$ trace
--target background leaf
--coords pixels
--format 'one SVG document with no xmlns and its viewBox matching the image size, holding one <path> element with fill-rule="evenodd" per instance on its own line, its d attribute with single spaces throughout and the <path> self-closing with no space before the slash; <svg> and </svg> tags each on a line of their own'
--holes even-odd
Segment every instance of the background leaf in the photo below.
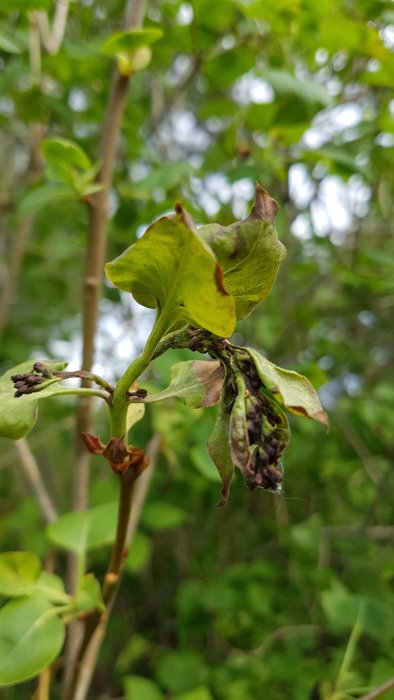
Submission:
<svg viewBox="0 0 394 700">
<path fill-rule="evenodd" d="M 65 634 L 65 627 L 53 608 L 44 597 L 38 594 L 27 598 L 23 598 L 9 602 L 0 610 L 0 685 L 4 686 L 19 683 L 37 675 L 53 661 L 61 651 Z"/>
<path fill-rule="evenodd" d="M 89 550 L 113 542 L 115 536 L 117 513 L 117 503 L 107 503 L 89 510 L 64 514 L 48 526 L 47 533 L 50 540 L 55 544 L 66 549 L 73 551 L 81 557 Z"/>
</svg>

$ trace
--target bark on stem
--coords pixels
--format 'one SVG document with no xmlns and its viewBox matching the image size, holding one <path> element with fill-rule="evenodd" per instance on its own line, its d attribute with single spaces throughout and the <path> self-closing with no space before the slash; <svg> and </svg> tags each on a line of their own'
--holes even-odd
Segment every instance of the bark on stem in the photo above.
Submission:
<svg viewBox="0 0 394 700">
<path fill-rule="evenodd" d="M 147 449 L 147 453 L 151 460 L 150 465 L 137 482 L 134 489 L 134 481 L 121 480 L 117 534 L 103 588 L 103 598 L 107 608 L 103 614 L 96 614 L 91 617 L 86 627 L 85 636 L 80 650 L 76 675 L 72 691 L 66 700 L 85 700 L 96 665 L 99 651 L 104 638 L 109 618 L 114 605 L 121 578 L 124 555 L 135 533 L 147 493 L 150 480 L 146 476 L 148 472 L 154 469 L 161 443 L 160 437 L 156 434 L 151 440 Z M 131 511 L 132 501 L 136 508 L 136 512 Z"/>
<path fill-rule="evenodd" d="M 118 141 L 127 99 L 130 79 L 126 76 L 122 76 L 115 70 L 106 111 L 98 157 L 102 164 L 101 169 L 97 176 L 97 181 L 104 189 L 92 195 L 89 205 L 89 233 L 85 266 L 82 313 L 83 317 L 83 348 L 82 369 L 89 372 L 93 365 L 98 316 L 98 307 L 101 293 L 107 234 L 108 196 L 112 182 Z M 78 404 L 76 431 L 76 463 L 73 494 L 73 507 L 77 510 L 83 509 L 87 505 L 89 475 L 89 461 L 80 437 L 80 432 L 89 432 L 91 420 L 91 401 L 82 399 Z M 142 23 L 144 8 L 144 0 L 128 1 L 126 5 L 124 29 L 138 28 Z"/>
</svg>

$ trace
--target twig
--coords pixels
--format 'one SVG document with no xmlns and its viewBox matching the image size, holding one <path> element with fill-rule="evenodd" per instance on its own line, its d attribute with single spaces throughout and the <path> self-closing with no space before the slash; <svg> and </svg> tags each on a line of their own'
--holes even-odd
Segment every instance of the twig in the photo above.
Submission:
<svg viewBox="0 0 394 700">
<path fill-rule="evenodd" d="M 313 635 L 317 635 L 322 630 L 318 625 L 310 624 L 306 624 L 304 625 L 286 626 L 278 628 L 266 638 L 261 646 L 252 650 L 251 654 L 261 659 L 265 657 L 273 645 L 277 642 L 285 640 L 290 637 L 296 637 Z"/>
<path fill-rule="evenodd" d="M 319 550 L 318 567 L 325 567 L 329 565 L 331 552 L 330 545 L 330 541 L 335 538 L 351 538 L 359 539 L 363 538 L 377 540 L 394 539 L 394 526 L 371 526 L 367 527 L 363 524 L 359 525 L 337 526 L 329 526 L 322 528 L 320 534 Z"/>
<path fill-rule="evenodd" d="M 353 448 L 360 460 L 365 472 L 374 485 L 379 486 L 383 478 L 382 474 L 378 472 L 375 466 L 373 457 L 370 453 L 366 445 L 360 436 L 352 427 L 344 415 L 333 417 L 345 437 Z"/>
<path fill-rule="evenodd" d="M 15 442 L 15 447 L 21 462 L 22 467 L 27 478 L 35 495 L 37 502 L 45 521 L 49 523 L 57 519 L 58 515 L 47 490 L 43 480 L 37 463 L 25 438 L 23 438 Z"/>
<path fill-rule="evenodd" d="M 82 369 L 90 373 L 94 360 L 95 342 L 98 320 L 98 309 L 101 293 L 107 234 L 108 196 L 112 181 L 118 142 L 129 89 L 129 78 L 122 75 L 115 69 L 106 110 L 98 156 L 101 166 L 96 178 L 97 183 L 102 185 L 102 189 L 91 197 L 89 204 L 89 230 L 84 273 L 82 310 Z M 86 450 L 80 434 L 90 432 L 92 403 L 87 397 L 81 397 L 77 405 L 75 433 L 75 460 L 72 493 L 73 510 L 81 510 L 86 507 L 88 500 L 90 456 Z M 62 692 L 62 700 L 69 700 L 72 681 L 75 671 L 76 654 L 80 645 L 80 626 L 73 624 L 69 627 L 65 658 L 65 673 Z M 124 23 L 124 30 L 141 27 L 144 13 L 144 0 L 126 0 Z M 71 555 L 69 560 L 68 577 L 68 587 L 71 592 L 77 587 L 78 567 L 75 557 Z M 99 638 L 98 648 L 102 642 Z M 86 385 L 82 379 L 82 386 Z"/>
<path fill-rule="evenodd" d="M 103 189 L 92 196 L 89 205 L 89 233 L 85 265 L 82 314 L 83 318 L 83 348 L 82 369 L 90 372 L 93 364 L 98 317 L 98 309 L 101 293 L 107 234 L 108 195 L 112 182 L 118 141 L 129 89 L 129 77 L 121 75 L 115 70 L 105 116 L 98 158 L 102 165 L 96 179 Z M 77 511 L 86 507 L 88 498 L 89 460 L 79 435 L 83 432 L 89 432 L 91 419 L 91 402 L 80 400 L 78 408 L 76 426 L 76 459 L 73 495 L 73 506 Z M 144 11 L 144 0 L 127 1 L 125 15 L 125 29 L 136 28 L 141 25 Z"/>
<path fill-rule="evenodd" d="M 157 456 L 161 447 L 162 440 L 160 435 L 156 433 L 149 442 L 147 449 L 147 453 L 151 461 L 149 468 L 145 470 L 137 480 L 135 490 L 133 501 L 133 507 L 130 516 L 126 540 L 126 544 L 127 548 L 131 548 L 141 517 L 143 508 L 154 473 L 157 460 Z"/>
<path fill-rule="evenodd" d="M 69 700 L 85 700 L 87 695 L 95 668 L 99 651 L 105 634 L 109 618 L 114 605 L 122 574 L 122 567 L 126 551 L 136 531 L 152 475 L 148 480 L 146 476 L 139 489 L 133 521 L 131 521 L 130 513 L 132 498 L 135 493 L 134 482 L 121 477 L 120 504 L 116 539 L 111 555 L 111 559 L 105 579 L 103 590 L 103 597 L 106 607 L 105 613 L 93 615 L 89 622 L 79 656 L 79 662 L 73 688 Z M 147 453 L 151 461 L 150 465 L 146 472 L 153 471 L 161 445 L 161 438 L 156 434 L 150 442 L 147 449 Z M 139 479 L 143 478 L 144 472 Z"/>
<path fill-rule="evenodd" d="M 70 0 L 57 0 L 56 5 L 55 12 L 51 28 L 48 16 L 45 11 L 36 12 L 34 13 L 40 32 L 42 46 L 43 46 L 46 52 L 52 55 L 56 54 L 59 50 L 66 30 L 67 22 Z"/>
<path fill-rule="evenodd" d="M 394 687 L 394 677 L 393 677 L 374 690 L 359 699 L 360 700 L 374 700 L 383 695 L 387 691 Z"/>
<path fill-rule="evenodd" d="M 7 266 L 7 276 L 4 284 L 0 301 L 0 339 L 6 324 L 9 313 L 10 307 L 16 291 L 20 274 L 24 254 L 33 226 L 35 220 L 35 216 L 28 216 L 21 223 L 15 234 L 14 240 L 12 242 L 12 248 L 9 262 Z"/>
</svg>

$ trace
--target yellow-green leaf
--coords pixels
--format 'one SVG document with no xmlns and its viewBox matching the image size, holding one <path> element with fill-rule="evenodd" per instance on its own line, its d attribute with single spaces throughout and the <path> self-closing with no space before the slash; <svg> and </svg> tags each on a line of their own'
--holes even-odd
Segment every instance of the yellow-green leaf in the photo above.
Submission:
<svg viewBox="0 0 394 700">
<path fill-rule="evenodd" d="M 149 308 L 157 308 L 166 322 L 166 331 L 175 329 L 186 323 L 201 327 L 219 336 L 230 336 L 234 329 L 235 323 L 234 301 L 223 286 L 222 271 L 213 253 L 192 226 L 183 210 L 179 206 L 177 215 L 170 217 L 164 217 L 152 224 L 141 238 L 116 259 L 106 265 L 106 275 L 120 289 L 132 293 L 137 302 Z"/>
<path fill-rule="evenodd" d="M 321 423 L 327 428 L 328 424 L 328 419 L 327 415 L 323 409 L 318 396 L 312 385 L 307 378 L 294 371 L 289 370 L 276 366 L 254 350 L 250 348 L 245 348 L 254 361 L 259 376 L 263 383 L 272 393 L 277 401 L 284 405 L 290 411 L 301 416 L 306 416 Z"/>
</svg>

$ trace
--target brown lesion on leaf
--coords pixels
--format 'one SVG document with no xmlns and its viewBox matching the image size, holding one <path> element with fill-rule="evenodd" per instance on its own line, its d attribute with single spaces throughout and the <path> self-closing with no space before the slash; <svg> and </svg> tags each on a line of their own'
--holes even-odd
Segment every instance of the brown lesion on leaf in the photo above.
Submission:
<svg viewBox="0 0 394 700">
<path fill-rule="evenodd" d="M 200 380 L 206 391 L 204 398 L 199 407 L 208 407 L 216 405 L 220 400 L 225 374 L 223 367 L 219 361 L 205 361 L 197 360 L 193 362 L 194 371 L 197 377 Z"/>
<path fill-rule="evenodd" d="M 217 263 L 215 267 L 215 280 L 216 286 L 219 292 L 225 296 L 229 296 L 229 294 L 226 289 L 225 290 L 223 279 L 224 281 L 224 274 L 222 269 L 220 265 Z"/>
<path fill-rule="evenodd" d="M 261 187 L 257 181 L 256 183 L 255 198 L 251 212 L 245 221 L 259 219 L 269 221 L 273 223 L 279 211 L 279 206 L 275 199 L 273 199 L 265 189 Z"/>
</svg>

